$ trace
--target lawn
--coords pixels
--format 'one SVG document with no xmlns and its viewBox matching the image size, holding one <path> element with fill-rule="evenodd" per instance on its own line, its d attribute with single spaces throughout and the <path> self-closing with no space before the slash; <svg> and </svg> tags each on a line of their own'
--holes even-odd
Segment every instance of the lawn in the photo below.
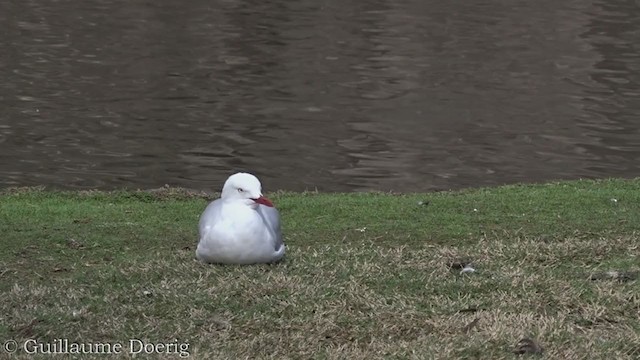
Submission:
<svg viewBox="0 0 640 360">
<path fill-rule="evenodd" d="M 536 357 L 552 359 L 640 359 L 640 180 L 613 180 L 579 181 L 417 194 L 357 193 L 344 194 L 279 192 L 268 194 L 281 212 L 287 250 L 284 261 L 276 265 L 222 266 L 201 264 L 194 259 L 198 219 L 211 195 L 172 188 L 151 191 L 61 192 L 44 189 L 10 189 L 0 193 L 0 340 L 11 350 L 18 348 L 11 358 L 33 358 L 32 352 L 71 350 L 83 345 L 102 355 L 76 355 L 80 358 L 124 358 L 175 359 L 188 356 L 197 359 L 232 358 L 362 359 L 383 358 L 450 359 L 510 359 Z M 0 349 L 0 358 L 7 357 L 6 349 Z M 104 355 L 108 345 L 113 356 Z"/>
</svg>

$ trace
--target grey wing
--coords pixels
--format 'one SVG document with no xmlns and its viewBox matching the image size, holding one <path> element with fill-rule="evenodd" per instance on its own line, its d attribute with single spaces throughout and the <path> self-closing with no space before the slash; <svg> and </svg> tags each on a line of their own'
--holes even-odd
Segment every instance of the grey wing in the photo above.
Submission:
<svg viewBox="0 0 640 360">
<path fill-rule="evenodd" d="M 274 246 L 276 251 L 282 246 L 283 242 L 279 212 L 275 207 L 271 207 L 260 205 L 259 208 L 259 212 L 266 224 L 274 234 L 275 242 Z"/>
<path fill-rule="evenodd" d="M 199 224 L 199 231 L 201 238 L 206 231 L 208 227 L 218 215 L 220 211 L 221 203 L 220 198 L 212 202 L 207 206 L 203 212 L 200 217 Z"/>
</svg>

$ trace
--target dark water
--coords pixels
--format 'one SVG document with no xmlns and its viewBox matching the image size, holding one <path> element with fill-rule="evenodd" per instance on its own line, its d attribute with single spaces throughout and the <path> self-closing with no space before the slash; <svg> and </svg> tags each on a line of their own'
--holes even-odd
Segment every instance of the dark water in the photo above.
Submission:
<svg viewBox="0 0 640 360">
<path fill-rule="evenodd" d="M 244 0 L 142 1 L 90 0 L 18 0 L 0 2 L 0 187 L 44 184 L 60 188 L 150 188 L 165 185 L 217 190 L 229 174 L 237 170 L 250 170 L 259 175 L 267 189 L 339 191 L 375 190 L 420 191 L 560 179 L 640 176 L 640 2 L 620 0 L 593 1 L 585 0 L 386 1 Z"/>
</svg>

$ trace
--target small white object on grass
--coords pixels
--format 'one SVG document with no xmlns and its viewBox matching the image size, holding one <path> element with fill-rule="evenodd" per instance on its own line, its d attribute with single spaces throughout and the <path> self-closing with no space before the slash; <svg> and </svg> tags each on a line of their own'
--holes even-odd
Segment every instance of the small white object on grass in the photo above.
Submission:
<svg viewBox="0 0 640 360">
<path fill-rule="evenodd" d="M 462 274 L 467 273 L 474 273 L 476 271 L 475 268 L 472 267 L 471 264 L 466 264 L 468 265 L 465 265 L 463 269 L 462 269 L 460 273 Z"/>
</svg>

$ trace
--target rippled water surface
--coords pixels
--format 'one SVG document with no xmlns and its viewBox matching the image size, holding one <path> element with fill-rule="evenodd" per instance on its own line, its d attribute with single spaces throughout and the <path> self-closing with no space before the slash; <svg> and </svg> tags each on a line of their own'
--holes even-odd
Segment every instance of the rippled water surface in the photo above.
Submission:
<svg viewBox="0 0 640 360">
<path fill-rule="evenodd" d="M 230 172 L 249 169 L 261 177 L 267 190 L 361 191 L 366 190 L 420 191 L 560 179 L 640 176 L 640 2 L 613 0 L 372 1 L 196 0 L 183 2 L 94 0 L 11 0 L 0 3 L 0 180 L 0 187 L 44 184 L 60 188 L 149 188 L 168 185 L 217 190 Z"/>
</svg>

